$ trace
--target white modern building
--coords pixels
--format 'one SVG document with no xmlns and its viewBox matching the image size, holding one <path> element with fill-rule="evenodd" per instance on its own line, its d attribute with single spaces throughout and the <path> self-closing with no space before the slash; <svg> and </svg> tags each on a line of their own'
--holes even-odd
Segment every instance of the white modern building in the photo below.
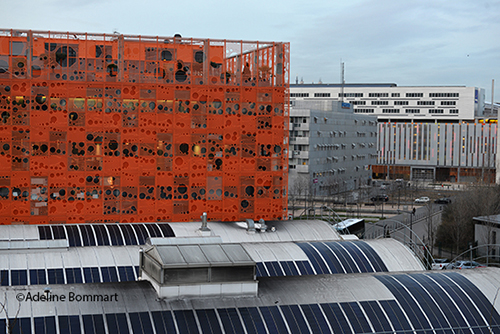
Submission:
<svg viewBox="0 0 500 334">
<path fill-rule="evenodd" d="M 292 107 L 294 101 L 321 100 L 327 100 L 347 102 L 352 104 L 354 113 L 376 115 L 379 121 L 392 122 L 416 122 L 420 121 L 431 122 L 454 122 L 471 121 L 484 116 L 485 94 L 484 89 L 476 87 L 454 86 L 398 86 L 394 83 L 380 84 L 290 84 Z"/>
<path fill-rule="evenodd" d="M 485 106 L 485 90 L 477 87 L 453 86 L 400 86 L 390 83 L 375 84 L 300 84 L 290 85 L 292 110 L 302 103 L 348 103 L 352 108 L 354 115 L 370 115 L 375 117 L 378 121 L 376 144 L 377 161 L 371 165 L 374 178 L 391 179 L 399 178 L 459 182 L 468 182 L 479 181 L 494 182 L 497 162 L 497 114 Z"/>
</svg>

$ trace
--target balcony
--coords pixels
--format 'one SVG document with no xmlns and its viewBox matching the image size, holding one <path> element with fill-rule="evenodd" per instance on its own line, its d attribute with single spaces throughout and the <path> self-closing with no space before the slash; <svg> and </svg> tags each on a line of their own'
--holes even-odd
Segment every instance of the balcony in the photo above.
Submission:
<svg viewBox="0 0 500 334">
<path fill-rule="evenodd" d="M 308 166 L 309 165 L 297 165 L 295 171 L 296 169 L 297 173 L 309 173 Z"/>
<path fill-rule="evenodd" d="M 290 144 L 305 145 L 309 145 L 309 137 L 291 137 L 290 140 Z"/>
</svg>

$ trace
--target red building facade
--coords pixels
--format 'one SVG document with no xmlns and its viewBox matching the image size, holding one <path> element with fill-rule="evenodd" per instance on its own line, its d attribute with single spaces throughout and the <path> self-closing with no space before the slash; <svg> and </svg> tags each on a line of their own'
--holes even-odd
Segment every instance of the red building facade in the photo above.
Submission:
<svg viewBox="0 0 500 334">
<path fill-rule="evenodd" d="M 287 210 L 289 44 L 197 39 L 5 30 L 0 33 L 0 223 L 53 223 L 181 221 L 198 220 L 204 211 L 210 220 L 235 221 L 249 218 L 270 220 L 286 218 Z"/>
</svg>

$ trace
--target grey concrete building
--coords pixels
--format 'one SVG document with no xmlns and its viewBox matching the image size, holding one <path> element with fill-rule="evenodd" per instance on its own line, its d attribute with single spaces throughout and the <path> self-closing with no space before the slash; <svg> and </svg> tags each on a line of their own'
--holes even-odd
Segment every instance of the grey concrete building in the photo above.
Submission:
<svg viewBox="0 0 500 334">
<path fill-rule="evenodd" d="M 312 194 L 319 196 L 324 196 L 355 189 L 370 182 L 371 178 L 371 165 L 376 163 L 377 157 L 376 145 L 377 131 L 376 117 L 354 114 L 351 105 L 333 101 L 323 101 L 295 101 L 292 105 L 290 115 L 289 193 L 293 193 L 306 189 Z"/>
</svg>

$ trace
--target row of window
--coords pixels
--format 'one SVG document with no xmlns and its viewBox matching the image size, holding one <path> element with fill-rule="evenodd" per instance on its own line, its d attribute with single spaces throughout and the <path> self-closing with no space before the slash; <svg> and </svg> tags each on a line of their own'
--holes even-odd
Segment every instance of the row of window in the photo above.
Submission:
<svg viewBox="0 0 500 334">
<path fill-rule="evenodd" d="M 374 113 L 374 109 L 357 108 L 353 110 L 356 113 Z M 423 110 L 427 110 L 429 114 L 444 114 L 444 109 L 425 109 Z M 405 114 L 417 114 L 421 113 L 421 109 L 404 109 Z M 382 109 L 382 113 L 387 113 L 398 114 L 400 113 L 400 109 Z M 449 114 L 456 114 L 460 113 L 458 109 L 452 109 L 448 110 Z"/>
<path fill-rule="evenodd" d="M 459 93 L 429 93 L 429 97 L 459 97 Z M 389 93 L 368 93 L 368 97 L 378 98 L 383 97 L 389 97 Z M 343 93 L 343 97 L 364 97 L 364 93 Z M 425 95 L 422 93 L 405 93 L 405 97 L 409 98 L 422 97 Z M 309 97 L 309 93 L 291 93 L 289 97 Z M 314 93 L 314 97 L 331 97 L 331 93 Z M 401 93 L 391 93 L 390 97 L 400 97 Z M 342 97 L 342 93 L 338 93 L 338 97 Z"/>
<path fill-rule="evenodd" d="M 104 267 L 62 268 L 50 269 L 10 270 L 10 275 L 8 270 L 1 270 L 0 275 L 1 280 L 0 285 L 5 286 L 60 284 L 91 283 L 135 281 L 139 274 L 139 267 L 125 266 L 113 267 Z"/>
<path fill-rule="evenodd" d="M 459 93 L 429 93 L 429 97 L 459 97 Z"/>
</svg>

